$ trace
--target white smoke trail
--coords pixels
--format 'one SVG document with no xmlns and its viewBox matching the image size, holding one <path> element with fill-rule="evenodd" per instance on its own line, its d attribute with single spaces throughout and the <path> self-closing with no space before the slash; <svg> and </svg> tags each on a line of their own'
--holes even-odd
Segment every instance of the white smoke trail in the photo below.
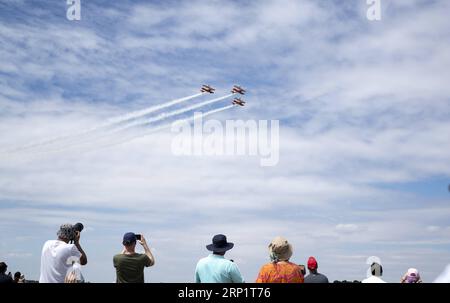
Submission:
<svg viewBox="0 0 450 303">
<path fill-rule="evenodd" d="M 174 124 L 182 123 L 187 122 L 192 122 L 196 119 L 203 118 L 209 116 L 213 114 L 227 110 L 236 106 L 234 105 L 229 105 L 208 111 L 196 116 L 179 120 L 174 121 L 174 122 L 148 129 L 140 129 L 139 134 L 131 133 L 128 137 L 124 137 L 120 138 L 122 140 L 117 141 L 107 144 L 102 145 L 98 145 L 94 148 L 87 151 L 97 150 L 101 148 L 105 148 L 126 143 L 136 139 L 144 137 L 156 132 L 164 129 L 169 128 Z"/>
<path fill-rule="evenodd" d="M 76 139 L 84 136 L 94 132 L 100 130 L 110 127 L 116 124 L 147 115 L 150 113 L 187 101 L 198 97 L 203 95 L 205 93 L 198 93 L 196 94 L 167 102 L 140 110 L 132 112 L 110 119 L 103 124 L 72 134 L 55 137 L 51 139 L 29 144 L 24 146 L 13 149 L 5 152 L 8 153 L 12 153 L 30 150 L 37 148 L 46 146 L 51 145 L 55 143 L 63 143 L 64 141 Z"/>
<path fill-rule="evenodd" d="M 154 106 L 141 110 L 129 113 L 122 116 L 120 116 L 110 120 L 108 124 L 108 122 L 102 127 L 108 126 L 129 120 L 144 116 L 156 111 L 175 105 L 195 98 L 203 95 L 205 93 L 199 93 L 194 95 L 167 102 L 159 105 Z"/>
<path fill-rule="evenodd" d="M 136 128 L 131 132 L 120 137 L 113 138 L 107 137 L 106 140 L 100 143 L 99 141 L 95 142 L 86 142 L 82 145 L 68 146 L 61 147 L 57 149 L 48 150 L 44 150 L 38 153 L 35 153 L 28 155 L 32 158 L 36 158 L 43 155 L 56 154 L 70 150 L 74 152 L 83 153 L 99 150 L 99 149 L 111 147 L 129 142 L 139 138 L 144 137 L 161 130 L 171 127 L 173 123 L 180 123 L 192 121 L 195 121 L 195 119 L 203 118 L 219 112 L 227 110 L 236 106 L 234 105 L 229 105 L 218 108 L 205 112 L 200 115 L 188 118 L 177 120 L 172 123 L 170 123 L 155 127 L 151 128 L 146 128 L 138 129 L 136 134 Z M 116 140 L 111 142 L 111 139 Z"/>
<path fill-rule="evenodd" d="M 190 106 L 186 107 L 170 112 L 164 112 L 155 117 L 148 119 L 140 119 L 124 125 L 114 128 L 109 131 L 106 131 L 93 137 L 88 135 L 84 137 L 79 140 L 72 142 L 68 142 L 58 149 L 60 151 L 71 148 L 76 145 L 80 145 L 87 144 L 91 141 L 100 139 L 128 129 L 137 126 L 149 125 L 155 122 L 162 121 L 174 116 L 211 104 L 221 101 L 230 97 L 235 94 L 231 94 L 224 96 L 206 101 Z"/>
<path fill-rule="evenodd" d="M 147 125 L 151 124 L 155 122 L 162 121 L 168 118 L 187 112 L 201 107 L 221 101 L 230 97 L 235 94 L 230 94 L 225 96 L 217 98 L 203 102 L 190 106 L 186 107 L 170 112 L 165 112 L 153 118 L 144 120 L 145 119 L 138 120 L 124 125 L 124 126 L 114 129 L 114 133 L 120 131 L 136 126 Z"/>
</svg>

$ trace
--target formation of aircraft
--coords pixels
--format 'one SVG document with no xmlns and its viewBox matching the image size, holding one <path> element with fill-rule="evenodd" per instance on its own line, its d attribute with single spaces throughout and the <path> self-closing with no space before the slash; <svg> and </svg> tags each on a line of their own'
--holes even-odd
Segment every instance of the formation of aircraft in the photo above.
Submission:
<svg viewBox="0 0 450 303">
<path fill-rule="evenodd" d="M 232 103 L 234 105 L 244 106 L 246 102 L 239 98 L 235 98 Z"/>
<path fill-rule="evenodd" d="M 234 85 L 231 91 L 234 94 L 239 94 L 244 95 L 246 91 L 246 90 L 241 87 L 237 85 Z M 209 93 L 213 94 L 215 92 L 215 88 L 211 87 L 213 86 L 206 85 L 202 85 L 201 90 L 202 93 Z M 239 98 L 235 98 L 232 102 L 233 105 L 245 106 L 245 104 L 246 102 Z"/>
<path fill-rule="evenodd" d="M 201 89 L 201 92 L 205 92 L 213 94 L 215 90 L 216 89 L 208 85 L 203 85 Z"/>
<path fill-rule="evenodd" d="M 243 95 L 244 95 L 246 91 L 242 87 L 235 85 L 234 85 L 231 91 L 233 93 L 237 93 Z"/>
</svg>

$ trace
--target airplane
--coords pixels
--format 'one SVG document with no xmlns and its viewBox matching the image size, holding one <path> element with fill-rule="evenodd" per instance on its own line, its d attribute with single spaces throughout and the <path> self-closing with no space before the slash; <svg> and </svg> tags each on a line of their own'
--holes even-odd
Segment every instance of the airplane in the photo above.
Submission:
<svg viewBox="0 0 450 303">
<path fill-rule="evenodd" d="M 231 91 L 233 93 L 238 93 L 242 95 L 244 95 L 246 91 L 246 90 L 240 87 L 241 86 L 234 85 Z"/>
<path fill-rule="evenodd" d="M 205 92 L 213 94 L 215 90 L 216 89 L 208 85 L 203 85 L 201 89 L 201 92 Z"/>
<path fill-rule="evenodd" d="M 232 103 L 234 105 L 244 106 L 246 102 L 239 98 L 235 98 Z"/>
</svg>

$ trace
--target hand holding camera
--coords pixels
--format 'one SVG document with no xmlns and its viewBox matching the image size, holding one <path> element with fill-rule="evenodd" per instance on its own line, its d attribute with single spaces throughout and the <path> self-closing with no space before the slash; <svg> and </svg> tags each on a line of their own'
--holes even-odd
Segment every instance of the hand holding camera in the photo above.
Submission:
<svg viewBox="0 0 450 303">
<path fill-rule="evenodd" d="M 73 227 L 75 231 L 75 234 L 73 239 L 70 240 L 75 244 L 79 244 L 80 236 L 81 232 L 84 228 L 83 224 L 81 223 L 76 223 Z"/>
<path fill-rule="evenodd" d="M 145 239 L 143 235 L 139 234 L 136 234 L 136 238 L 142 246 L 146 246 L 147 244 Z"/>
</svg>

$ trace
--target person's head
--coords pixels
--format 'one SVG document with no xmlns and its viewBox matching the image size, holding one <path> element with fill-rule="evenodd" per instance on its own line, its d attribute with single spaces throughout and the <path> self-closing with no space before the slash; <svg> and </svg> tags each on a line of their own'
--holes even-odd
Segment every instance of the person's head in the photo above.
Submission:
<svg viewBox="0 0 450 303">
<path fill-rule="evenodd" d="M 0 273 L 2 274 L 6 273 L 7 269 L 7 264 L 4 262 L 0 262 Z"/>
<path fill-rule="evenodd" d="M 318 266 L 317 260 L 312 256 L 310 256 L 307 263 L 308 269 L 309 271 L 314 273 L 317 272 Z"/>
<path fill-rule="evenodd" d="M 409 283 L 415 283 L 419 282 L 420 278 L 420 275 L 418 270 L 414 268 L 409 268 L 406 274 L 406 282 Z"/>
<path fill-rule="evenodd" d="M 75 239 L 76 233 L 76 231 L 73 225 L 68 223 L 61 225 L 60 228 L 57 233 L 58 239 L 67 243 L 72 240 Z"/>
<path fill-rule="evenodd" d="M 14 280 L 17 281 L 21 278 L 21 273 L 20 272 L 16 272 L 14 275 Z"/>
<path fill-rule="evenodd" d="M 371 264 L 371 272 L 373 276 L 381 277 L 383 274 L 383 269 L 381 265 L 375 262 Z"/>
<path fill-rule="evenodd" d="M 226 236 L 222 234 L 217 234 L 219 235 L 215 235 L 212 239 L 212 243 L 208 245 L 206 245 L 207 250 L 211 251 L 214 253 L 212 254 L 221 255 L 225 255 L 226 252 L 234 247 L 234 243 L 228 242 Z"/>
<path fill-rule="evenodd" d="M 134 250 L 136 245 L 137 239 L 136 234 L 132 232 L 128 232 L 124 234 L 122 243 L 127 250 Z"/>
<path fill-rule="evenodd" d="M 276 238 L 272 240 L 268 247 L 269 249 L 269 254 L 271 261 L 271 262 L 288 261 L 292 255 L 293 254 L 293 250 L 292 246 L 285 238 L 281 237 L 276 237 Z"/>
</svg>

